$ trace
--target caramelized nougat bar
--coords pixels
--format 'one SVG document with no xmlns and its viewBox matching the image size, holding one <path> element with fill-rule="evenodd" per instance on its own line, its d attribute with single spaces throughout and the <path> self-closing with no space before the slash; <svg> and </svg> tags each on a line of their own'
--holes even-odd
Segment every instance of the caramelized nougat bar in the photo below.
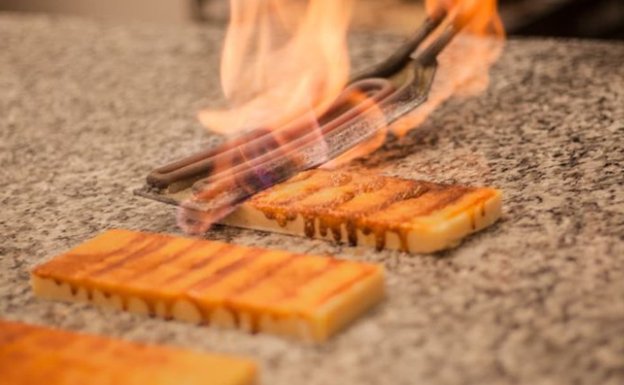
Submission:
<svg viewBox="0 0 624 385">
<path fill-rule="evenodd" d="M 247 385 L 256 384 L 257 370 L 256 364 L 249 360 L 142 344 L 28 325 L 20 323 L 0 320 L 0 384 L 5 385 L 34 385 L 38 384 L 53 385 L 147 385 Z"/>
<path fill-rule="evenodd" d="M 250 332 L 264 331 L 316 342 L 325 340 L 380 300 L 384 292 L 384 274 L 381 266 L 332 258 L 238 246 L 217 242 L 121 230 L 111 230 L 35 268 L 31 274 L 33 290 L 37 296 L 48 299 L 87 301 L 114 308 L 191 322 L 243 329 Z"/>
<path fill-rule="evenodd" d="M 445 185 L 378 175 L 341 171 L 312 170 L 300 174 L 286 182 L 259 193 L 246 202 L 222 222 L 226 225 L 317 238 L 330 239 L 355 245 L 374 246 L 378 249 L 397 249 L 414 253 L 430 253 L 457 246 L 464 238 L 495 223 L 501 216 L 502 194 L 500 190 L 459 185 Z"/>
</svg>

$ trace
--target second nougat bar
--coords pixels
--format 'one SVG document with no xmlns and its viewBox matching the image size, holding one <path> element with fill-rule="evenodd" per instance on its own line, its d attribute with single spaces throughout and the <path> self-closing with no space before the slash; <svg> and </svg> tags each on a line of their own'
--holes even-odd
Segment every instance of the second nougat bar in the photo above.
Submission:
<svg viewBox="0 0 624 385">
<path fill-rule="evenodd" d="M 454 247 L 471 234 L 489 227 L 501 217 L 502 207 L 502 192 L 496 189 L 461 185 L 446 185 L 374 174 L 340 170 L 330 171 L 318 169 L 304 172 L 281 184 L 272 187 L 254 196 L 221 222 L 227 225 L 344 242 L 354 245 L 374 246 L 378 249 L 397 249 L 412 253 L 431 253 Z"/>
<path fill-rule="evenodd" d="M 327 257 L 296 254 L 289 252 L 238 246 L 219 242 L 121 230 L 111 230 L 35 268 L 31 274 L 33 290 L 38 297 L 72 301 L 86 301 L 118 309 L 192 322 L 243 329 L 250 332 L 268 332 L 316 342 L 325 340 L 352 321 L 373 305 L 381 300 L 384 294 L 384 274 L 382 266 Z"/>
</svg>

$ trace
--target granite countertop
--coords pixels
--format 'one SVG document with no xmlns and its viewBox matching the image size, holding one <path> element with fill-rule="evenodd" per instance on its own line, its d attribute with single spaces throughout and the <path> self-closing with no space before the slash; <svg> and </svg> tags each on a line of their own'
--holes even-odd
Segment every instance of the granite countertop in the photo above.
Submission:
<svg viewBox="0 0 624 385">
<path fill-rule="evenodd" d="M 255 336 L 139 317 L 82 305 L 39 301 L 30 293 L 28 271 L 35 265 L 109 228 L 125 228 L 177 234 L 172 208 L 131 195 L 151 168 L 217 142 L 195 122 L 195 111 L 219 101 L 218 59 L 223 32 L 219 28 L 100 24 L 78 19 L 2 14 L 0 22 L 0 317 L 124 338 L 255 357 L 261 364 L 264 385 L 314 384 L 620 384 L 624 382 L 624 47 L 617 43 L 545 40 L 511 40 L 493 72 L 491 88 L 476 98 L 451 100 L 402 141 L 393 140 L 379 153 L 358 165 L 378 167 L 387 173 L 442 182 L 461 182 L 498 187 L 505 191 L 505 217 L 498 225 L 468 240 L 458 249 L 428 257 L 331 245 L 325 242 L 220 227 L 206 236 L 212 239 L 379 262 L 387 268 L 389 293 L 387 301 L 324 346 L 311 347 L 269 336 Z M 399 41 L 392 36 L 372 34 L 355 36 L 351 42 L 356 66 L 384 57 Z"/>
</svg>

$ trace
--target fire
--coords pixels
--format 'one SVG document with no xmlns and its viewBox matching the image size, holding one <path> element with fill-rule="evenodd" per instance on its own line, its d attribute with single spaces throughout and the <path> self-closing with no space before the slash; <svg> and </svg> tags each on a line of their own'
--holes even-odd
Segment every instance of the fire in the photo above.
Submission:
<svg viewBox="0 0 624 385">
<path fill-rule="evenodd" d="M 257 128 L 276 129 L 306 114 L 320 115 L 328 109 L 347 84 L 350 66 L 346 38 L 353 0 L 310 0 L 304 13 L 293 11 L 289 8 L 300 2 L 289 0 L 231 0 L 231 19 L 225 42 L 221 67 L 222 86 L 231 108 L 220 111 L 205 110 L 199 113 L 200 121 L 212 131 L 226 135 L 238 134 Z"/>
<path fill-rule="evenodd" d="M 501 55 L 506 35 L 498 13 L 496 0 L 426 0 L 427 14 L 432 15 L 443 10 L 448 11 L 447 24 L 454 23 L 457 27 L 462 28 L 462 32 L 441 54 L 438 58 L 439 66 L 437 75 L 426 103 L 421 106 L 411 114 L 393 125 L 392 132 L 400 137 L 404 136 L 407 132 L 422 124 L 433 111 L 446 100 L 455 95 L 475 95 L 485 90 L 489 83 L 489 70 Z"/>
<path fill-rule="evenodd" d="M 204 110 L 199 113 L 200 121 L 213 132 L 238 138 L 227 143 L 213 159 L 205 188 L 196 192 L 179 213 L 179 224 L 189 233 L 203 233 L 214 223 L 233 211 L 236 205 L 254 193 L 281 181 L 299 171 L 326 162 L 325 168 L 337 167 L 355 158 L 365 156 L 382 146 L 389 131 L 400 137 L 420 125 L 434 109 L 451 96 L 478 93 L 487 87 L 489 70 L 501 54 L 505 31 L 497 14 L 497 0 L 426 0 L 429 17 L 437 23 L 443 15 L 444 21 L 423 45 L 426 46 L 450 30 L 461 32 L 438 56 L 438 70 L 427 101 L 411 113 L 386 128 L 383 99 L 377 99 L 366 90 L 354 91 L 360 83 L 387 84 L 385 97 L 401 92 L 405 84 L 396 84 L 403 76 L 390 79 L 367 79 L 353 84 L 349 83 L 350 65 L 346 39 L 353 0 L 307 0 L 306 4 L 295 0 L 231 0 L 231 22 L 226 36 L 221 65 L 222 87 L 230 108 L 222 110 Z M 366 132 L 367 139 L 355 147 L 351 147 L 360 138 L 352 135 L 348 137 L 351 149 L 333 160 L 324 145 L 337 122 L 355 110 L 360 111 L 358 119 L 378 128 L 372 133 Z M 217 209 L 205 212 L 193 211 L 194 203 L 204 201 L 221 201 L 225 202 Z M 271 161 L 283 156 L 288 157 L 289 170 L 265 168 Z M 312 142 L 321 150 L 302 156 L 302 149 Z M 237 188 L 241 193 L 240 199 L 230 193 Z M 308 167 L 311 158 L 315 158 L 315 164 Z M 353 108 L 345 110 L 345 102 Z"/>
<path fill-rule="evenodd" d="M 274 130 L 303 117 L 314 121 L 329 109 L 348 83 L 350 65 L 346 39 L 353 0 L 309 0 L 305 2 L 293 0 L 231 0 L 231 19 L 223 50 L 221 68 L 222 87 L 230 107 L 223 110 L 204 110 L 199 113 L 200 120 L 210 131 L 229 136 L 237 135 L 258 128 Z M 443 11 L 447 13 L 446 24 L 454 24 L 464 32 L 439 57 L 439 72 L 427 102 L 407 117 L 392 125 L 391 131 L 399 137 L 418 126 L 443 102 L 454 95 L 475 94 L 487 88 L 489 69 L 501 54 L 504 31 L 498 14 L 496 0 L 425 0 L 429 17 Z M 356 157 L 365 155 L 377 149 L 384 142 L 386 130 L 382 129 L 378 135 L 329 165 L 334 167 Z"/>
</svg>

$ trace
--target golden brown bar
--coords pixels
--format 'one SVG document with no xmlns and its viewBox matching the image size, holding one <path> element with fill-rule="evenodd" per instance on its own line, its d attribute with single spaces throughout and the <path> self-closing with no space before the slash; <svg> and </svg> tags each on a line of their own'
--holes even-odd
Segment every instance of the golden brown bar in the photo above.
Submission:
<svg viewBox="0 0 624 385">
<path fill-rule="evenodd" d="M 247 385 L 256 384 L 257 370 L 256 364 L 249 360 L 194 352 L 116 340 L 108 338 L 63 331 L 0 320 L 0 384 L 5 385 L 83 385 L 176 385 L 180 384 L 193 385 Z"/>
<path fill-rule="evenodd" d="M 241 329 L 251 332 L 264 331 L 315 342 L 325 340 L 383 298 L 384 290 L 384 274 L 381 266 L 352 261 L 239 246 L 217 242 L 113 229 L 34 269 L 31 275 L 34 292 L 39 297 L 59 300 L 86 301 L 107 307 L 192 322 Z"/>
<path fill-rule="evenodd" d="M 425 253 L 434 252 L 457 246 L 464 238 L 493 224 L 500 218 L 502 207 L 502 194 L 500 190 L 459 185 L 445 185 L 378 175 L 341 171 L 310 170 L 256 195 L 221 222 L 227 225 L 346 242 L 355 245 L 374 246 L 378 249 L 397 249 L 414 253 Z"/>
</svg>

